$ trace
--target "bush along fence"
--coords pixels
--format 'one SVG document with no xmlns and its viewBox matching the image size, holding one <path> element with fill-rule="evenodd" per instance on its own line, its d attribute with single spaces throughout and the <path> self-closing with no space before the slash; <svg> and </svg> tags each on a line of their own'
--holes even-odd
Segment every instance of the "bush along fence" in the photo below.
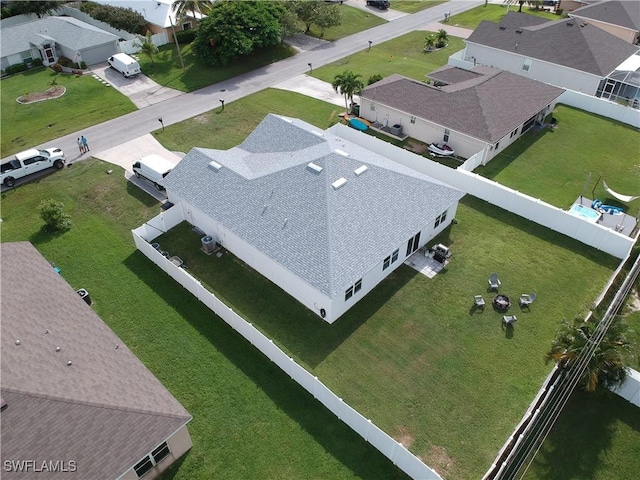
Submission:
<svg viewBox="0 0 640 480">
<path fill-rule="evenodd" d="M 195 278 L 164 256 L 150 244 L 153 239 L 185 220 L 180 206 L 174 206 L 131 232 L 137 248 L 148 258 L 198 299 L 266 356 L 340 419 L 392 461 L 398 467 L 413 479 L 428 480 L 442 480 L 438 474 L 410 452 L 402 445 L 346 403 L 314 376 L 297 363 L 250 323 L 241 317 L 209 291 Z"/>
</svg>

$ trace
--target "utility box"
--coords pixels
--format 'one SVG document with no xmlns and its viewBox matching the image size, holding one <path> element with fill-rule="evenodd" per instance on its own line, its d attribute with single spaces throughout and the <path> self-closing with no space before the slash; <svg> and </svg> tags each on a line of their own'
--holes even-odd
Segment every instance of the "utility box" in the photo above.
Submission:
<svg viewBox="0 0 640 480">
<path fill-rule="evenodd" d="M 76 290 L 76 292 L 89 306 L 93 305 L 89 294 L 87 290 L 83 288 Z"/>
</svg>

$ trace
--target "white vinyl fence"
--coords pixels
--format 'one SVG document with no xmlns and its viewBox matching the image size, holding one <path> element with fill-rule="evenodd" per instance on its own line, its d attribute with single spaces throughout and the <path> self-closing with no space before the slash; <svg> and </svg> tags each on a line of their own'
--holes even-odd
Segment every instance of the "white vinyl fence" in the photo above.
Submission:
<svg viewBox="0 0 640 480">
<path fill-rule="evenodd" d="M 167 210 L 132 232 L 136 246 L 140 251 L 215 313 L 278 366 L 340 419 L 392 461 L 397 466 L 413 479 L 428 480 L 442 480 L 440 476 L 399 443 L 337 396 L 317 378 L 303 368 L 251 324 L 242 318 L 210 292 L 195 278 L 183 269 L 174 264 L 148 243 L 164 232 L 172 228 L 183 220 L 181 209 L 177 206 Z"/>
<path fill-rule="evenodd" d="M 558 103 L 564 104 L 622 122 L 630 125 L 636 128 L 640 128 L 640 110 L 625 106 L 619 104 L 605 99 L 595 97 L 571 90 L 567 90 L 558 98 Z"/>
<path fill-rule="evenodd" d="M 626 257 L 634 244 L 634 239 L 601 225 L 587 222 L 570 214 L 566 211 L 471 172 L 463 168 L 453 169 L 373 137 L 341 124 L 336 124 L 328 130 L 334 134 L 422 173 L 441 181 L 492 204 L 600 250 L 621 259 Z"/>
<path fill-rule="evenodd" d="M 623 384 L 612 389 L 615 393 L 637 406 L 640 407 L 640 372 L 630 368 L 627 368 L 627 378 Z"/>
</svg>

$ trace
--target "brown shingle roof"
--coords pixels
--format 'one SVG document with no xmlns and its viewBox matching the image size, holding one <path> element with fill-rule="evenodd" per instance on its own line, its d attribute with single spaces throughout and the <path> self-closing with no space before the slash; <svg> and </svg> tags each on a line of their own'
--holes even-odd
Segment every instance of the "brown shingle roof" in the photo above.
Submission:
<svg viewBox="0 0 640 480">
<path fill-rule="evenodd" d="M 547 22 L 539 25 L 518 27 L 506 26 L 514 23 L 517 19 L 511 20 L 509 16 L 527 15 L 509 11 L 501 24 L 483 20 L 466 41 L 470 43 L 474 43 L 568 67 L 603 77 L 609 74 L 621 63 L 636 52 L 638 48 L 603 30 L 573 18 Z"/>
<path fill-rule="evenodd" d="M 8 407 L 2 411 L 2 459 L 83 460 L 78 466 L 78 478 L 112 478 L 121 474 L 190 419 L 190 415 L 171 394 L 123 343 L 37 251 L 29 242 L 0 243 L 1 279 L 1 390 Z"/>
<path fill-rule="evenodd" d="M 640 2 L 637 0 L 631 0 L 619 1 L 616 0 L 612 1 L 603 1 L 582 7 L 571 12 L 570 16 L 574 16 L 587 19 L 593 19 L 635 30 L 640 30 Z"/>
<path fill-rule="evenodd" d="M 448 128 L 494 144 L 556 99 L 564 90 L 513 74 L 488 67 L 474 67 L 473 72 L 483 73 L 482 82 L 474 78 L 440 88 L 436 88 L 396 74 L 366 88 L 361 96 L 376 103 L 388 106 Z M 447 75 L 446 71 L 458 67 L 445 67 L 437 71 L 439 77 L 453 78 L 459 75 L 453 72 Z"/>
</svg>

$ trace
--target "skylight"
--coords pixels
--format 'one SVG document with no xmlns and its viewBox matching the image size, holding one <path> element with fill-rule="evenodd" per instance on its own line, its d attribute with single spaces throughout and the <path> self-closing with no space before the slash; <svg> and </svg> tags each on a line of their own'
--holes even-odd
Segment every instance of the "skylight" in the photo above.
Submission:
<svg viewBox="0 0 640 480">
<path fill-rule="evenodd" d="M 361 166 L 354 170 L 355 175 L 358 176 L 362 175 L 368 168 L 366 165 L 361 165 Z"/>
<path fill-rule="evenodd" d="M 218 171 L 221 169 L 222 165 L 217 162 L 212 160 L 208 164 L 211 169 L 217 172 Z"/>
<path fill-rule="evenodd" d="M 341 177 L 341 178 L 332 183 L 332 187 L 336 190 L 343 186 L 343 185 L 347 183 L 347 180 L 343 177 Z"/>
<path fill-rule="evenodd" d="M 312 162 L 310 162 L 307 166 L 307 167 L 316 172 L 319 173 L 323 170 L 323 167 Z"/>
<path fill-rule="evenodd" d="M 338 149 L 334 149 L 335 153 L 336 153 L 343 156 L 347 157 L 351 156 L 346 152 L 345 151 Z"/>
</svg>

